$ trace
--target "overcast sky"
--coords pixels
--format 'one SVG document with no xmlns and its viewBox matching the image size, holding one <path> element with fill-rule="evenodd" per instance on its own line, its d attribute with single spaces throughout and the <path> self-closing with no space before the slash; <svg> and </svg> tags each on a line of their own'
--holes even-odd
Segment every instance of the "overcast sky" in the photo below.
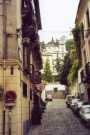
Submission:
<svg viewBox="0 0 90 135">
<path fill-rule="evenodd" d="M 50 40 L 52 36 L 55 38 L 59 38 L 63 35 L 66 35 L 66 37 L 74 26 L 75 19 L 78 5 L 79 1 L 80 0 L 39 0 L 40 2 L 41 19 L 42 23 L 42 29 L 39 33 L 40 37 L 40 40 L 43 41 L 43 40 L 46 41 L 46 42 Z"/>
</svg>

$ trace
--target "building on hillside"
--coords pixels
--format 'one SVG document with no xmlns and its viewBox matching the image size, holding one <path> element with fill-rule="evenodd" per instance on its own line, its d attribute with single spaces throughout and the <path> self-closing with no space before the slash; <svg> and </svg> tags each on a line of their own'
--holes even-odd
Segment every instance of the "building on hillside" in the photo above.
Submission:
<svg viewBox="0 0 90 135">
<path fill-rule="evenodd" d="M 74 30 L 73 31 L 74 38 L 77 51 L 77 53 L 79 61 L 78 79 L 78 91 L 83 99 L 90 102 L 90 1 L 88 0 L 84 1 L 86 0 L 80 0 L 78 8 L 75 22 L 76 26 Z"/>
<path fill-rule="evenodd" d="M 65 41 L 63 40 L 58 40 L 54 41 L 53 37 L 52 40 L 49 42 L 43 45 L 41 42 L 41 46 L 43 47 L 42 52 L 43 66 L 44 68 L 45 66 L 46 60 L 48 60 L 49 61 L 52 74 L 53 75 L 58 75 L 56 68 L 56 63 L 58 58 L 60 62 L 62 65 L 64 58 L 64 57 L 66 54 L 67 53 L 65 45 Z"/>
<path fill-rule="evenodd" d="M 39 1 L 37 0 L 0 0 L 0 134 L 7 135 L 5 134 L 22 135 L 27 134 L 28 126 L 28 124 L 31 118 L 32 102 L 33 98 L 32 97 L 32 89 L 35 93 L 36 87 L 35 89 L 35 84 L 41 83 L 40 72 L 40 71 L 42 67 L 42 61 L 39 41 L 38 30 L 41 29 L 41 21 L 40 16 Z"/>
</svg>

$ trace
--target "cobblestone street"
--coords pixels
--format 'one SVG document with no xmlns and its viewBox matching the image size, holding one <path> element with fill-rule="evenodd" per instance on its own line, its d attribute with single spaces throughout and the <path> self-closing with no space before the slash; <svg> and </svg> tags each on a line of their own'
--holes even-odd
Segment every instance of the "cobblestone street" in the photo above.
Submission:
<svg viewBox="0 0 90 135">
<path fill-rule="evenodd" d="M 28 135 L 68 135 L 66 134 L 71 135 L 90 135 L 90 129 L 87 128 L 81 123 L 79 118 L 75 116 L 71 110 L 67 108 L 66 107 L 65 102 L 62 100 L 54 100 L 53 102 L 49 102 L 47 105 L 47 107 L 44 114 L 43 113 L 42 124 L 39 126 L 35 126 L 31 127 L 30 132 L 30 134 Z"/>
</svg>

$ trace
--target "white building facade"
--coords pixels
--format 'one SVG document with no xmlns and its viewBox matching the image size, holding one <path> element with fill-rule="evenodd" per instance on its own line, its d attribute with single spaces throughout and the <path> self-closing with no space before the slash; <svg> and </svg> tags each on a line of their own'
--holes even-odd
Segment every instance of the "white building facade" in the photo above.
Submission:
<svg viewBox="0 0 90 135">
<path fill-rule="evenodd" d="M 45 43 L 45 47 L 42 51 L 43 66 L 44 68 L 45 66 L 46 60 L 48 60 L 49 61 L 52 74 L 53 75 L 57 75 L 58 74 L 56 68 L 56 66 L 57 58 L 62 65 L 64 58 L 64 57 L 66 54 L 67 53 L 65 45 L 65 41 L 56 40 L 55 42 L 52 38 L 52 40 L 46 44 Z"/>
</svg>

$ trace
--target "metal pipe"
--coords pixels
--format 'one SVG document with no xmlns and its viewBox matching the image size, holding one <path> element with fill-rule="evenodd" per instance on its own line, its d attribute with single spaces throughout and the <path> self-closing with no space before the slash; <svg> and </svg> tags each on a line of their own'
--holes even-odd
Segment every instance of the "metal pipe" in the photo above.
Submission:
<svg viewBox="0 0 90 135">
<path fill-rule="evenodd" d="M 5 118 L 6 120 L 5 115 L 5 106 L 4 101 L 5 101 L 4 97 L 5 89 L 5 75 L 4 71 L 5 73 L 4 69 L 5 70 L 3 66 L 3 90 L 4 88 L 3 97 L 3 135 L 5 135 Z M 3 65 L 4 67 L 4 62 Z"/>
<path fill-rule="evenodd" d="M 11 110 L 9 110 L 8 115 L 9 120 L 8 127 L 9 125 L 8 132 L 9 130 L 8 135 L 11 135 Z"/>
<path fill-rule="evenodd" d="M 2 7 L 3 5 L 3 59 L 6 59 L 7 51 L 7 40 L 6 27 L 7 22 L 6 9 L 6 2 L 7 1 L 3 0 Z"/>
<path fill-rule="evenodd" d="M 5 110 L 3 110 L 3 135 L 5 135 Z"/>
<path fill-rule="evenodd" d="M 6 65 L 5 65 L 6 51 L 7 46 L 6 39 L 6 1 L 4 0 L 2 2 L 2 16 L 3 14 L 2 19 L 3 27 L 2 25 L 3 29 L 3 32 L 2 30 L 3 34 L 3 46 L 2 44 L 3 48 L 3 54 L 2 52 L 3 60 L 3 89 L 4 89 L 3 93 L 6 93 L 5 92 L 5 72 L 4 74 L 5 70 Z M 4 102 L 5 98 L 4 100 L 4 94 L 3 95 L 3 135 L 5 135 L 5 107 Z"/>
</svg>

